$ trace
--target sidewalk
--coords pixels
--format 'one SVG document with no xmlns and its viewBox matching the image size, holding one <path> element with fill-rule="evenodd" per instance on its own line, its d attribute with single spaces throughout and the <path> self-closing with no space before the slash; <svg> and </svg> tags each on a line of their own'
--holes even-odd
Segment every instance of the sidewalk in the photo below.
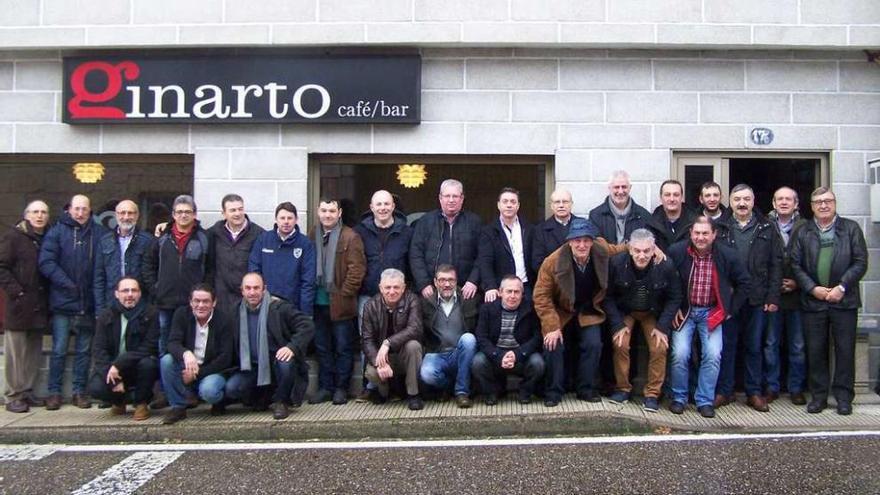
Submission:
<svg viewBox="0 0 880 495">
<path fill-rule="evenodd" d="M 111 416 L 109 410 L 90 409 L 82 410 L 66 404 L 59 412 L 36 408 L 24 415 L 0 411 L 0 443 L 101 443 L 331 440 L 469 438 L 524 436 L 621 435 L 653 432 L 727 432 L 750 433 L 880 429 L 880 397 L 872 393 L 856 396 L 853 415 L 837 416 L 833 405 L 821 414 L 807 414 L 804 406 L 794 406 L 784 397 L 774 402 L 769 413 L 759 413 L 747 407 L 741 396 L 739 403 L 718 409 L 715 419 L 703 419 L 691 404 L 683 415 L 674 415 L 664 408 L 659 413 L 645 413 L 639 403 L 616 405 L 604 400 L 600 403 L 582 403 L 569 394 L 556 408 L 545 408 L 540 401 L 523 406 L 509 398 L 490 408 L 478 401 L 471 409 L 458 409 L 454 402 L 428 402 L 422 411 L 409 411 L 403 401 L 380 405 L 350 402 L 342 406 L 305 404 L 284 421 L 274 421 L 269 412 L 256 413 L 237 405 L 229 407 L 226 416 L 211 418 L 205 405 L 189 411 L 187 419 L 173 426 L 161 425 L 162 410 L 146 421 L 134 422 L 129 414 L 123 417 Z"/>
</svg>

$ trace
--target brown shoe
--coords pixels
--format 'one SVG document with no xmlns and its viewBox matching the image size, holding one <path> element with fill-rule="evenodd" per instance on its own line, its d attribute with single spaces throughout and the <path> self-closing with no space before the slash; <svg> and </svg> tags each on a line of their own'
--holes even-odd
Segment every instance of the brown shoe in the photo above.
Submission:
<svg viewBox="0 0 880 495">
<path fill-rule="evenodd" d="M 79 408 L 84 409 L 88 409 L 92 407 L 92 403 L 90 399 L 87 395 L 83 394 L 74 394 L 72 398 L 72 404 Z"/>
<path fill-rule="evenodd" d="M 135 406 L 135 410 L 133 416 L 133 420 L 138 421 L 146 420 L 151 416 L 150 411 L 146 403 L 142 403 Z"/>
<path fill-rule="evenodd" d="M 46 410 L 56 410 L 60 409 L 63 402 L 61 396 L 56 394 L 57 395 L 50 395 L 46 400 Z"/>
<path fill-rule="evenodd" d="M 473 404 L 471 399 L 469 398 L 468 394 L 460 394 L 455 396 L 455 402 L 459 408 L 470 408 Z"/>
<path fill-rule="evenodd" d="M 716 394 L 713 404 L 714 408 L 719 408 L 729 404 L 733 402 L 733 400 L 731 397 L 721 394 Z"/>
<path fill-rule="evenodd" d="M 759 412 L 769 412 L 769 407 L 766 400 L 763 396 L 755 394 L 757 395 L 748 396 L 747 405 L 751 407 L 755 410 Z"/>
<path fill-rule="evenodd" d="M 779 398 L 779 393 L 777 392 L 770 391 L 768 390 L 765 394 L 764 398 L 768 404 L 770 404 L 775 400 Z"/>
<path fill-rule="evenodd" d="M 797 393 L 791 394 L 790 399 L 793 405 L 804 405 L 807 403 L 805 395 L 801 392 L 802 393 Z"/>
<path fill-rule="evenodd" d="M 30 407 L 45 407 L 46 403 L 46 399 L 41 397 L 36 396 L 29 393 L 24 398 L 24 399 Z"/>
<path fill-rule="evenodd" d="M 15 399 L 11 400 L 5 404 L 6 411 L 13 413 L 24 413 L 29 412 L 30 407 L 26 400 L 22 398 L 23 399 Z"/>
<path fill-rule="evenodd" d="M 118 416 L 123 416 L 126 412 L 126 405 L 124 402 L 117 404 L 111 404 L 110 410 L 111 415 Z"/>
</svg>

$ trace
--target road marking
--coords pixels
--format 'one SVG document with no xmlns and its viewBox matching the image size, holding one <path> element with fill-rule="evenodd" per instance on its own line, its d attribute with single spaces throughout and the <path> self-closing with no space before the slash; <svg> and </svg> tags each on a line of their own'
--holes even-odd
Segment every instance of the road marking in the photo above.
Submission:
<svg viewBox="0 0 880 495">
<path fill-rule="evenodd" d="M 63 448 L 63 445 L 34 445 L 4 446 L 0 445 L 0 462 L 7 461 L 30 461 L 43 459 L 55 452 L 60 448 Z"/>
<path fill-rule="evenodd" d="M 101 495 L 105 494 L 124 495 L 133 493 L 157 474 L 183 454 L 183 451 L 165 451 L 161 452 L 137 452 L 126 458 L 117 464 L 109 468 L 100 475 L 91 481 L 72 493 L 72 495 Z"/>
<path fill-rule="evenodd" d="M 557 445 L 661 443 L 668 442 L 742 441 L 768 439 L 797 440 L 802 439 L 856 437 L 880 437 L 880 431 L 848 431 L 836 432 L 826 432 L 747 434 L 650 435 L 636 436 L 556 438 L 522 438 L 500 439 L 455 440 L 377 441 L 350 442 L 243 443 L 183 444 L 75 445 L 58 449 L 59 452 L 132 452 L 193 451 L 230 451 L 352 449 L 425 448 L 462 447 L 538 446 Z"/>
</svg>

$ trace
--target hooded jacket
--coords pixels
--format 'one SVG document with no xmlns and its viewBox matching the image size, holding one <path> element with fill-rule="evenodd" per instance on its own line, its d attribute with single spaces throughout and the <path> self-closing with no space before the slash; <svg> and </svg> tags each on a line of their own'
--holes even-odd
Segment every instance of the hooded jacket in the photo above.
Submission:
<svg viewBox="0 0 880 495">
<path fill-rule="evenodd" d="M 39 263 L 40 272 L 50 281 L 50 293 L 49 304 L 51 312 L 69 316 L 80 315 L 94 315 L 94 293 L 93 289 L 95 257 L 99 249 L 98 242 L 105 229 L 89 218 L 82 226 L 65 211 L 58 223 L 51 227 L 45 236 L 40 250 Z"/>
<path fill-rule="evenodd" d="M 313 315 L 316 275 L 316 254 L 313 242 L 301 233 L 298 224 L 287 239 L 282 241 L 278 234 L 277 225 L 272 229 L 258 236 L 252 247 L 248 264 L 248 271 L 261 273 L 267 288 L 271 294 L 287 301 L 295 308 L 310 316 Z"/>
</svg>

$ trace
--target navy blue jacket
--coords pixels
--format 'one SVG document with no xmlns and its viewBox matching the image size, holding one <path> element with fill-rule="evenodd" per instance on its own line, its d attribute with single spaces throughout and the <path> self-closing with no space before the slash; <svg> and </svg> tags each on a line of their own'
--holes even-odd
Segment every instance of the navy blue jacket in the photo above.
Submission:
<svg viewBox="0 0 880 495">
<path fill-rule="evenodd" d="M 750 305 L 774 304 L 778 306 L 781 301 L 781 292 L 783 257 L 783 249 L 782 240 L 773 225 L 755 210 L 753 214 L 757 223 L 754 227 L 755 231 L 750 242 L 747 260 L 741 260 L 748 269 L 752 281 L 748 299 Z M 718 228 L 717 241 L 723 240 L 736 250 L 736 240 L 731 230 L 736 228 L 737 221 L 732 214 L 719 220 L 716 225 L 724 224 L 724 228 Z"/>
<path fill-rule="evenodd" d="M 479 350 L 485 354 L 496 366 L 500 365 L 507 350 L 498 348 L 496 344 L 500 336 L 501 326 L 502 303 L 500 297 L 493 302 L 481 305 L 479 313 L 479 317 L 475 333 Z M 534 311 L 530 301 L 523 299 L 517 311 L 517 316 L 514 329 L 514 337 L 519 345 L 514 351 L 517 363 L 525 363 L 527 358 L 532 354 L 541 350 L 543 341 L 539 328 L 539 321 Z"/>
<path fill-rule="evenodd" d="M 716 239 L 712 248 L 712 258 L 715 268 L 718 273 L 719 284 L 717 297 L 725 316 L 735 315 L 747 300 L 749 294 L 751 283 L 747 269 L 740 261 L 735 250 Z M 683 240 L 671 246 L 667 255 L 672 261 L 679 275 L 682 289 L 681 309 L 686 321 L 690 308 L 690 280 L 694 266 L 693 258 L 688 251 L 690 240 Z"/>
<path fill-rule="evenodd" d="M 537 225 L 533 229 L 533 236 L 530 257 L 530 267 L 533 273 L 537 274 L 544 259 L 566 242 L 565 239 L 568 234 L 572 219 L 579 218 L 572 214 L 567 225 L 561 225 L 553 215 Z"/>
<path fill-rule="evenodd" d="M 54 313 L 71 316 L 76 315 L 94 315 L 94 293 L 93 288 L 95 255 L 98 251 L 98 241 L 105 230 L 90 218 L 83 226 L 76 222 L 68 213 L 64 213 L 58 223 L 51 227 L 42 242 L 39 259 L 39 271 L 50 280 L 50 296 L 49 300 L 50 310 Z"/>
<path fill-rule="evenodd" d="M 507 275 L 516 273 L 516 269 L 512 251 L 500 219 L 496 219 L 491 223 L 484 226 L 480 235 L 478 263 L 480 268 L 481 289 L 485 291 L 499 289 L 502 278 Z M 523 243 L 523 259 L 529 283 L 534 286 L 536 272 L 531 268 L 530 259 L 530 253 L 532 244 L 533 226 L 520 216 L 519 221 Z"/>
<path fill-rule="evenodd" d="M 448 225 L 440 210 L 436 209 L 425 213 L 415 224 L 409 252 L 410 267 L 415 283 L 414 291 L 418 293 L 424 288 L 432 284 L 442 249 L 452 249 L 452 260 L 456 270 L 459 287 L 468 281 L 480 286 L 480 271 L 477 263 L 479 238 L 482 226 L 479 216 L 472 212 L 461 210 L 452 228 L 451 246 L 442 245 L 443 232 Z"/>
<path fill-rule="evenodd" d="M 159 309 L 174 309 L 188 304 L 190 290 L 194 285 L 205 281 L 211 268 L 208 262 L 209 240 L 206 232 L 197 221 L 181 256 L 171 234 L 173 225 L 169 223 L 165 232 L 151 247 L 144 259 L 143 277 L 151 297 Z"/>
<path fill-rule="evenodd" d="M 388 268 L 395 268 L 407 274 L 409 246 L 412 236 L 412 229 L 407 225 L 405 217 L 399 216 L 395 212 L 394 221 L 383 246 L 372 213 L 364 215 L 361 222 L 354 226 L 354 230 L 363 240 L 367 271 L 361 286 L 360 293 L 372 297 L 378 293 L 378 285 L 381 272 Z"/>
<path fill-rule="evenodd" d="M 95 315 L 99 314 L 115 300 L 115 287 L 122 276 L 123 270 L 125 275 L 136 278 L 139 282 L 142 292 L 142 297 L 146 297 L 149 287 L 145 284 L 142 274 L 143 260 L 152 246 L 153 237 L 140 229 L 135 228 L 129 245 L 125 253 L 125 259 L 124 266 L 121 260 L 117 231 L 107 231 L 100 239 L 98 244 L 99 248 L 95 261 L 94 290 L 95 304 Z"/>
<path fill-rule="evenodd" d="M 292 304 L 294 308 L 310 316 L 313 314 L 316 276 L 316 252 L 313 242 L 300 232 L 299 226 L 295 226 L 295 231 L 282 243 L 276 225 L 272 230 L 266 231 L 257 238 L 252 247 L 248 265 L 248 271 L 261 273 L 270 294 L 284 299 Z"/>
<path fill-rule="evenodd" d="M 616 223 L 615 217 L 609 205 L 610 199 L 611 198 L 607 197 L 601 204 L 590 211 L 589 218 L 596 226 L 599 230 L 600 236 L 604 238 L 610 243 L 617 244 Z M 624 241 L 628 241 L 633 230 L 646 227 L 651 215 L 646 209 L 636 203 L 634 199 L 630 198 L 631 204 L 630 212 L 625 222 Z"/>
</svg>

